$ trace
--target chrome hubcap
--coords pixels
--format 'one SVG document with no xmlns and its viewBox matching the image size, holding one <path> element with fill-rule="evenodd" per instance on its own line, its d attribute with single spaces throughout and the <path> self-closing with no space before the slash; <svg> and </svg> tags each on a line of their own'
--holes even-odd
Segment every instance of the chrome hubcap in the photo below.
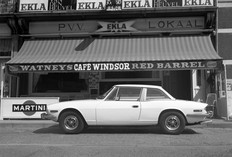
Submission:
<svg viewBox="0 0 232 157">
<path fill-rule="evenodd" d="M 71 130 L 73 130 L 77 128 L 79 124 L 78 120 L 76 116 L 70 115 L 71 116 L 67 116 L 64 121 L 64 125 L 66 129 Z"/>
<path fill-rule="evenodd" d="M 170 130 L 177 130 L 180 126 L 180 121 L 178 117 L 174 115 L 171 115 L 166 118 L 165 123 L 166 127 Z"/>
</svg>

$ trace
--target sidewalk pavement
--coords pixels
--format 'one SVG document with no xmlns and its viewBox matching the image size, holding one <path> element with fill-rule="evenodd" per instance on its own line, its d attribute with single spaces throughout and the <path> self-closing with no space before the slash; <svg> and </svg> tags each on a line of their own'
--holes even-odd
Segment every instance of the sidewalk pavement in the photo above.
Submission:
<svg viewBox="0 0 232 157">
<path fill-rule="evenodd" d="M 59 124 L 58 123 L 48 120 L 0 120 L 0 128 L 19 128 L 21 127 L 26 128 L 30 127 L 31 128 L 36 128 L 34 127 L 40 128 L 44 128 L 49 127 L 55 125 Z M 190 127 L 199 127 L 199 126 L 211 128 L 232 128 L 232 120 L 226 121 L 228 120 L 220 119 L 208 119 L 212 122 L 205 123 L 200 125 L 193 125 Z"/>
</svg>

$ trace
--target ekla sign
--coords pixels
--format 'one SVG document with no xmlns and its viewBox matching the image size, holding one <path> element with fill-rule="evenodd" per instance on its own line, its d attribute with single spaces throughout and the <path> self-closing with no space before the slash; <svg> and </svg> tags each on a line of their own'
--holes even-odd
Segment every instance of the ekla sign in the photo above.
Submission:
<svg viewBox="0 0 232 157">
<path fill-rule="evenodd" d="M 75 1 L 67 0 L 20 0 L 19 8 L 19 12 L 31 12 L 38 11 L 36 12 L 47 11 L 65 11 L 69 10 L 86 11 L 93 11 L 100 10 L 113 11 L 124 10 L 154 8 L 163 8 L 184 7 L 188 7 L 209 6 L 214 6 L 215 4 L 214 5 L 215 0 L 73 0 Z"/>
</svg>

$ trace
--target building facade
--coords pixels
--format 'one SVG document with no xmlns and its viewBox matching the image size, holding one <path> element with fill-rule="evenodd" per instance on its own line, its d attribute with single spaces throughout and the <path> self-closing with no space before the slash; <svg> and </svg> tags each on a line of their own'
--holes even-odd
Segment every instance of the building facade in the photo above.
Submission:
<svg viewBox="0 0 232 157">
<path fill-rule="evenodd" d="M 114 84 L 148 84 L 161 85 L 176 98 L 197 101 L 206 101 L 208 93 L 216 93 L 221 86 L 214 80 L 222 73 L 221 54 L 218 54 L 220 36 L 217 19 L 220 19 L 220 12 L 217 8 L 217 1 L 212 0 L 110 0 L 22 0 L 15 3 L 16 7 L 14 14 L 2 16 L 2 25 L 11 26 L 11 60 L 6 63 L 4 82 L 9 84 L 8 90 L 3 90 L 2 95 L 12 97 L 59 97 L 61 101 L 77 99 L 94 98 L 105 92 Z"/>
<path fill-rule="evenodd" d="M 222 72 L 218 76 L 218 88 L 219 86 L 218 95 L 218 113 L 220 117 L 224 117 L 227 119 L 232 119 L 232 52 L 231 54 L 232 47 L 231 43 L 232 39 L 232 20 L 231 22 L 232 16 L 232 1 L 226 0 L 218 0 L 218 29 L 217 28 L 218 36 L 218 51 L 219 55 L 223 58 L 223 62 L 224 68 Z"/>
</svg>

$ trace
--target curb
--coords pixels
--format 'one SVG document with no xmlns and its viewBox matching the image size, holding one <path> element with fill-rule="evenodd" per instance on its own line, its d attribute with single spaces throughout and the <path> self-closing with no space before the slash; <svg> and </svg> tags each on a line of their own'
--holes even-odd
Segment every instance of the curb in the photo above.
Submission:
<svg viewBox="0 0 232 157">
<path fill-rule="evenodd" d="M 50 120 L 0 120 L 0 128 L 34 128 L 45 128 L 50 127 L 54 125 L 58 125 L 59 124 Z M 195 125 L 190 126 L 192 127 L 199 127 L 216 128 L 232 128 L 232 120 L 228 121 L 221 119 L 209 119 L 210 122 L 207 122 L 203 124 Z"/>
<path fill-rule="evenodd" d="M 42 128 L 49 127 L 53 125 L 57 125 L 58 123 L 48 120 L 1 120 L 0 123 L 0 128 Z"/>
<path fill-rule="evenodd" d="M 211 128 L 232 128 L 232 120 L 217 119 L 212 119 L 212 122 L 210 123 L 206 123 L 205 126 Z"/>
</svg>

